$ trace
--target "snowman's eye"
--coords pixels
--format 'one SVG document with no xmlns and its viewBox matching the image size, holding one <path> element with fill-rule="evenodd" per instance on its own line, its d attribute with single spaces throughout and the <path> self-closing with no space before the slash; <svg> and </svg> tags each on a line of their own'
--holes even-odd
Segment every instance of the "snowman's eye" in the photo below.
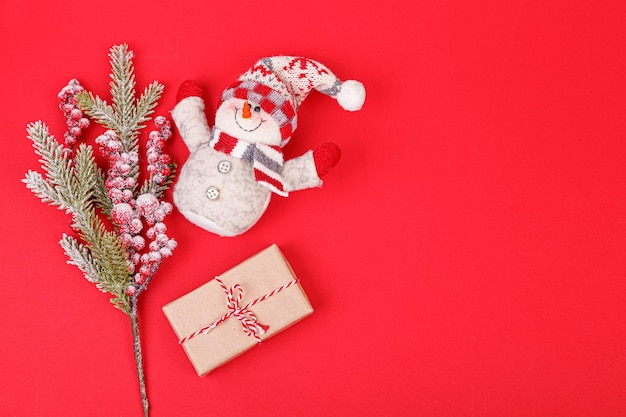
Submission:
<svg viewBox="0 0 626 417">
<path fill-rule="evenodd" d="M 260 112 L 261 108 L 258 106 L 256 106 L 252 109 L 256 112 Z"/>
</svg>

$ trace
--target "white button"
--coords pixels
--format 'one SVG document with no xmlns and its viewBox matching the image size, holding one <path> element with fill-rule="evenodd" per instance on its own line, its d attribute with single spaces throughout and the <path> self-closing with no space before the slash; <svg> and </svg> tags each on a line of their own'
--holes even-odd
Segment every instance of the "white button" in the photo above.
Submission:
<svg viewBox="0 0 626 417">
<path fill-rule="evenodd" d="M 215 200 L 219 198 L 220 196 L 220 192 L 218 188 L 213 186 L 211 186 L 207 189 L 206 193 L 207 197 L 211 200 Z"/>
<path fill-rule="evenodd" d="M 228 173 L 231 169 L 231 162 L 226 160 L 225 160 L 218 162 L 218 171 L 221 173 Z"/>
</svg>

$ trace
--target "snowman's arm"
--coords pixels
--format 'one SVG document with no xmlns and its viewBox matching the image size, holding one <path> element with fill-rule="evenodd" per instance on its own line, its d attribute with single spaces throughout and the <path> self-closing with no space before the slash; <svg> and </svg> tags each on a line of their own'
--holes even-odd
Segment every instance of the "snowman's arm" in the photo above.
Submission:
<svg viewBox="0 0 626 417">
<path fill-rule="evenodd" d="M 201 97 L 193 96 L 182 99 L 172 110 L 172 117 L 184 142 L 191 153 L 197 150 L 200 146 L 209 142 L 211 132 L 206 118 L 204 101 Z"/>
<path fill-rule="evenodd" d="M 318 175 L 313 155 L 313 151 L 308 151 L 303 155 L 289 160 L 285 162 L 281 173 L 284 183 L 285 191 L 290 192 L 310 188 L 322 186 L 322 181 Z"/>
</svg>

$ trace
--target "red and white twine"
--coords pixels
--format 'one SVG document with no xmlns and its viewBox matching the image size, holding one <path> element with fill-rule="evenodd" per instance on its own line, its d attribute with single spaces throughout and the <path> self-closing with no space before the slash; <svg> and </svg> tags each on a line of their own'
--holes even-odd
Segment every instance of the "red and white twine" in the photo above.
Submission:
<svg viewBox="0 0 626 417">
<path fill-rule="evenodd" d="M 249 336 L 253 336 L 257 342 L 261 342 L 260 335 L 265 333 L 269 328 L 269 326 L 261 324 L 253 312 L 249 308 L 296 284 L 299 280 L 295 279 L 272 291 L 250 302 L 241 308 L 239 305 L 243 296 L 243 290 L 240 284 L 236 283 L 228 289 L 219 277 L 214 277 L 224 291 L 227 296 L 227 304 L 228 312 L 214 322 L 179 340 L 179 344 L 182 344 L 197 336 L 207 333 L 231 317 L 235 317 L 241 322 L 244 332 Z"/>
</svg>

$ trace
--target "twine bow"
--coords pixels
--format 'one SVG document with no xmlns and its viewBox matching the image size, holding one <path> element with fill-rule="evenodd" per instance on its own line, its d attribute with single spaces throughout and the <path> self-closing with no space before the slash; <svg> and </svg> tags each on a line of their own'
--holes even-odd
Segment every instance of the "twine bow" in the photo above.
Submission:
<svg viewBox="0 0 626 417">
<path fill-rule="evenodd" d="M 226 294 L 228 312 L 220 318 L 208 326 L 204 327 L 189 335 L 179 340 L 179 345 L 199 335 L 207 333 L 231 317 L 236 317 L 241 323 L 244 331 L 248 336 L 252 336 L 259 342 L 261 342 L 260 335 L 265 333 L 269 328 L 269 326 L 261 324 L 253 312 L 249 308 L 256 304 L 261 302 L 290 287 L 299 281 L 295 279 L 276 289 L 254 300 L 242 307 L 240 305 L 243 295 L 243 290 L 240 284 L 236 283 L 229 288 L 217 277 L 214 277 Z"/>
<path fill-rule="evenodd" d="M 223 316 L 223 321 L 232 316 L 236 318 L 241 322 L 244 332 L 249 336 L 253 336 L 259 342 L 261 342 L 259 334 L 264 334 L 269 328 L 269 326 L 261 324 L 253 312 L 249 309 L 250 305 L 239 307 L 243 296 L 243 290 L 238 283 L 233 285 L 227 290 L 222 281 L 216 278 L 224 290 L 226 291 L 228 300 L 227 304 L 229 312 Z M 237 294 L 235 298 L 235 293 Z"/>
</svg>

